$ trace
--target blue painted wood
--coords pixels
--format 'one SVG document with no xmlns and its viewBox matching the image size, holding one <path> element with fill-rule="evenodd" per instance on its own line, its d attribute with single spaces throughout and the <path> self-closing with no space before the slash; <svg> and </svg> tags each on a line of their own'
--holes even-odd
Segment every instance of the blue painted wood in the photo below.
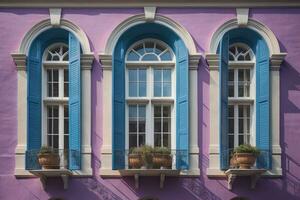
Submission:
<svg viewBox="0 0 300 200">
<path fill-rule="evenodd" d="M 28 112 L 27 115 L 28 120 L 27 129 L 27 142 L 28 140 L 26 155 L 26 169 L 36 169 L 40 168 L 37 159 L 37 153 L 41 146 L 41 130 L 42 132 L 41 125 L 41 41 L 38 39 L 32 43 L 29 54 L 27 60 L 27 71 L 28 77 L 27 82 L 28 86 L 27 101 Z"/>
<path fill-rule="evenodd" d="M 219 76 L 220 82 L 220 90 L 219 88 L 220 96 L 220 116 L 219 123 L 220 131 L 219 129 L 220 139 L 220 166 L 223 171 L 229 167 L 229 159 L 228 138 L 228 118 L 227 120 L 228 114 L 228 71 L 229 39 L 229 35 L 227 32 L 223 37 L 221 41 L 219 46 L 220 60 L 220 78 Z"/>
<path fill-rule="evenodd" d="M 69 169 L 74 170 L 79 170 L 81 167 L 81 80 L 80 57 L 80 44 L 77 38 L 71 33 L 69 33 L 69 132 L 70 130 L 69 137 Z"/>
<path fill-rule="evenodd" d="M 188 100 L 189 94 L 189 77 L 188 72 L 189 74 L 188 61 L 188 52 L 183 41 L 178 39 L 176 43 L 176 56 L 177 60 L 176 65 L 176 82 L 177 80 L 176 89 L 176 151 L 177 149 L 176 165 L 177 169 L 189 169 L 189 104 Z"/>
<path fill-rule="evenodd" d="M 272 169 L 271 162 L 271 150 L 270 125 L 270 94 L 269 89 L 270 91 L 269 80 L 269 53 L 267 45 L 263 39 L 258 39 L 256 49 L 256 146 L 263 151 L 257 160 L 257 167 L 259 168 Z"/>
</svg>

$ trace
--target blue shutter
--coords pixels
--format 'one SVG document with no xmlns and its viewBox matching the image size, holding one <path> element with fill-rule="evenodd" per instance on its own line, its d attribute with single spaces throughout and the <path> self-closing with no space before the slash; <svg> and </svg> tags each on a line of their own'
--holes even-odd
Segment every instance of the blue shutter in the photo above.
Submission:
<svg viewBox="0 0 300 200">
<path fill-rule="evenodd" d="M 256 146 L 263 151 L 257 160 L 257 167 L 262 168 L 271 169 L 271 156 L 270 141 L 270 137 L 269 122 L 270 124 L 269 115 L 269 108 L 270 104 L 269 95 L 269 53 L 267 45 L 263 39 L 258 39 L 256 49 Z"/>
<path fill-rule="evenodd" d="M 229 40 L 229 35 L 228 33 L 223 36 L 219 46 L 220 62 L 219 67 L 220 65 L 220 71 L 219 76 L 220 84 L 219 82 L 220 87 L 219 91 L 220 97 L 220 117 L 219 121 L 220 141 L 220 161 L 221 169 L 224 170 L 228 168 L 229 162 L 228 136 L 228 121 L 227 117 L 228 113 L 228 89 L 227 85 L 228 79 L 228 62 Z"/>
<path fill-rule="evenodd" d="M 77 170 L 81 168 L 81 80 L 80 57 L 80 44 L 77 38 L 73 34 L 69 33 L 69 132 L 69 168 L 73 170 Z"/>
<path fill-rule="evenodd" d="M 27 103 L 28 110 L 27 139 L 28 141 L 26 155 L 26 169 L 36 169 L 40 168 L 37 159 L 37 154 L 41 146 L 41 43 L 39 39 L 36 39 L 31 46 L 29 55 L 27 59 L 28 86 Z"/>
<path fill-rule="evenodd" d="M 112 155 L 113 163 L 112 167 L 114 170 L 119 169 L 125 169 L 125 76 L 124 53 L 124 45 L 123 41 L 120 41 L 115 50 L 113 61 L 113 103 L 113 125 L 112 129 L 113 133 L 113 150 Z"/>
<path fill-rule="evenodd" d="M 176 87 L 176 142 L 177 154 L 176 161 L 177 161 L 176 165 L 177 169 L 189 169 L 189 105 L 188 101 L 189 93 L 189 80 L 188 75 L 189 71 L 188 62 L 188 53 L 186 48 L 182 40 L 176 40 L 176 57 L 177 61 L 176 70 L 176 82 L 177 80 Z"/>
</svg>

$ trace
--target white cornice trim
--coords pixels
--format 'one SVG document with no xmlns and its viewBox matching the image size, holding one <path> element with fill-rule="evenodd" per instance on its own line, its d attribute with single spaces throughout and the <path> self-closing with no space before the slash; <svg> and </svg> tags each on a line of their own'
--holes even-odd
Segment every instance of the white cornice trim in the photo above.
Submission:
<svg viewBox="0 0 300 200">
<path fill-rule="evenodd" d="M 243 26 L 247 26 L 248 22 L 249 12 L 249 8 L 237 8 L 236 10 L 237 20 L 238 26 L 243 27 Z"/>
<path fill-rule="evenodd" d="M 189 55 L 189 70 L 197 70 L 199 65 L 200 58 L 202 57 L 202 54 L 199 53 L 195 54 Z"/>
<path fill-rule="evenodd" d="M 270 52 L 270 56 L 273 54 L 277 54 L 281 53 L 278 41 L 274 33 L 265 25 L 260 22 L 257 21 L 252 19 L 249 19 L 246 27 L 253 30 L 257 32 L 263 37 L 267 44 L 269 48 Z M 211 38 L 210 49 L 209 53 L 211 53 L 215 54 L 217 51 L 218 46 L 221 39 L 225 33 L 231 30 L 239 27 L 237 19 L 232 19 L 228 21 L 227 21 L 216 30 Z"/>
<path fill-rule="evenodd" d="M 27 56 L 25 54 L 13 53 L 11 55 L 16 65 L 17 70 L 19 71 L 24 70 L 22 71 L 26 71 L 26 60 Z"/>
<path fill-rule="evenodd" d="M 111 55 L 113 54 L 113 50 L 118 40 L 124 32 L 128 30 L 130 28 L 136 25 L 141 24 L 146 22 L 144 14 L 139 14 L 141 15 L 136 15 L 129 18 L 124 21 L 117 26 L 113 31 L 108 39 L 106 43 L 105 52 L 105 54 Z M 164 16 L 160 15 L 157 14 L 155 17 L 154 22 L 165 26 L 169 28 L 179 35 L 178 36 L 184 41 L 184 42 L 187 48 L 188 48 L 189 54 L 196 54 L 197 52 L 195 44 L 193 39 L 187 30 L 182 26 L 176 22 Z"/>
<path fill-rule="evenodd" d="M 22 54 L 28 55 L 30 45 L 37 36 L 43 32 L 53 27 L 49 18 L 40 22 L 33 26 L 26 34 L 23 38 L 23 39 L 17 53 Z M 81 44 L 82 50 L 84 54 L 91 54 L 89 41 L 86 35 L 82 29 L 76 25 L 69 21 L 64 19 L 60 19 L 60 25 L 59 27 L 66 30 L 71 32 L 77 37 Z"/>
<path fill-rule="evenodd" d="M 118 8 L 122 7 L 126 8 L 151 6 L 164 7 L 180 7 L 178 8 L 187 7 L 212 7 L 233 8 L 240 7 L 238 8 L 269 7 L 300 7 L 300 2 L 297 0 L 281 0 L 274 2 L 274 0 L 251 0 L 253 1 L 245 0 L 241 0 L 238 2 L 229 0 L 225 1 L 219 1 L 205 0 L 197 1 L 189 0 L 185 1 L 175 0 L 166 0 L 156 1 L 152 2 L 144 0 L 145 1 L 137 0 L 125 1 L 119 0 L 114 1 L 106 0 L 99 1 L 97 0 L 91 0 L 87 3 L 83 1 L 67 0 L 62 0 L 58 1 L 48 0 L 43 1 L 37 0 L 26 0 L 28 1 L 20 0 L 1 0 L 0 7 L 13 7 L 34 8 L 57 8 L 55 7 L 64 8 L 69 7 L 80 8 L 84 8 L 107 7 L 113 7 Z"/>
<path fill-rule="evenodd" d="M 62 9 L 60 8 L 49 8 L 49 12 L 51 25 L 55 26 L 59 26 L 60 24 L 61 17 L 61 13 Z"/>
<path fill-rule="evenodd" d="M 154 21 L 156 13 L 156 7 L 144 7 L 144 12 L 146 21 L 150 22 Z"/>
</svg>

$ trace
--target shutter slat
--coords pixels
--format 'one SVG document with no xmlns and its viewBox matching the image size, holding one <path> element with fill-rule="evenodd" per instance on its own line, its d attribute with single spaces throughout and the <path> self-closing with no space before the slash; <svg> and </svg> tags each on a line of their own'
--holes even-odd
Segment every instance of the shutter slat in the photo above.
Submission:
<svg viewBox="0 0 300 200">
<path fill-rule="evenodd" d="M 41 44 L 38 39 L 33 42 L 31 46 L 30 52 L 27 60 L 28 86 L 27 102 L 28 110 L 28 122 L 27 139 L 28 141 L 26 155 L 26 170 L 33 169 L 39 169 L 40 167 L 38 163 L 37 156 L 38 151 L 41 147 L 41 88 Z"/>
<path fill-rule="evenodd" d="M 73 170 L 77 170 L 81 169 L 81 86 L 80 51 L 80 44 L 76 37 L 73 34 L 69 33 L 69 132 L 69 169 Z"/>
<path fill-rule="evenodd" d="M 227 120 L 228 112 L 228 89 L 227 85 L 228 79 L 228 62 L 229 40 L 229 35 L 228 33 L 223 36 L 223 37 L 220 43 L 219 49 L 220 57 L 220 78 L 219 76 L 220 82 L 220 118 L 219 123 L 220 123 L 219 127 L 220 135 L 220 161 L 221 169 L 224 170 L 228 168 L 229 164 L 229 159 L 228 138 L 228 124 Z"/>
<path fill-rule="evenodd" d="M 188 88 L 189 86 L 189 80 L 188 53 L 186 48 L 182 40 L 177 40 L 176 45 L 176 58 L 178 59 L 176 67 L 176 126 L 176 148 L 177 152 L 176 159 L 176 165 L 177 169 L 189 169 L 189 104 L 188 100 L 189 92 Z"/>
<path fill-rule="evenodd" d="M 261 153 L 257 160 L 257 167 L 260 168 L 271 169 L 271 161 L 270 134 L 269 123 L 270 125 L 270 115 L 269 117 L 270 112 L 269 87 L 270 89 L 269 82 L 269 53 L 267 45 L 263 39 L 259 39 L 257 42 L 256 51 L 256 146 L 263 151 Z"/>
</svg>

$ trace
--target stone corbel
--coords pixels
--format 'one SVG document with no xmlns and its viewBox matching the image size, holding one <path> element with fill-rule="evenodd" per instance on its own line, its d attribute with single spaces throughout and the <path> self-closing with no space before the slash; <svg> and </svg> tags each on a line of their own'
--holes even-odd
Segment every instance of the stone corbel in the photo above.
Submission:
<svg viewBox="0 0 300 200">
<path fill-rule="evenodd" d="M 219 70 L 219 55 L 217 54 L 206 54 L 205 57 L 207 61 L 209 66 L 209 70 Z"/>
<path fill-rule="evenodd" d="M 189 57 L 189 69 L 192 70 L 197 70 L 198 68 L 199 62 L 202 55 L 200 54 L 190 54 Z"/>
<path fill-rule="evenodd" d="M 277 54 L 272 54 L 270 58 L 270 62 L 271 70 L 277 71 L 280 70 L 280 67 L 284 59 L 287 54 L 288 53 L 279 53 Z"/>
<path fill-rule="evenodd" d="M 81 58 L 81 69 L 84 70 L 90 70 L 92 69 L 92 65 L 94 58 L 94 54 L 90 53 L 91 54 L 82 54 L 80 60 Z"/>
<path fill-rule="evenodd" d="M 26 62 L 27 56 L 24 54 L 16 53 L 12 53 L 11 55 L 16 65 L 17 70 L 20 71 L 26 71 Z"/>
<path fill-rule="evenodd" d="M 99 55 L 99 59 L 102 65 L 103 70 L 111 70 L 112 68 L 112 55 L 102 53 L 100 54 Z"/>
</svg>

